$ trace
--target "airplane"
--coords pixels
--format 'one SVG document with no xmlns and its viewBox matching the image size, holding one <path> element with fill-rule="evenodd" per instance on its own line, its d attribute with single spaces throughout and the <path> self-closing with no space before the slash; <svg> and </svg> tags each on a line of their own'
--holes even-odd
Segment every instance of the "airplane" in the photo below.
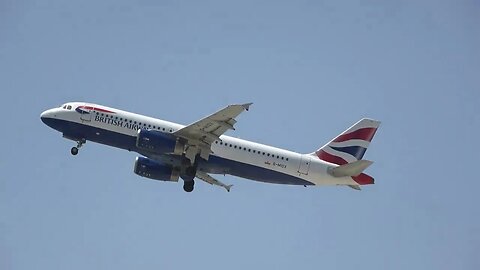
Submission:
<svg viewBox="0 0 480 270">
<path fill-rule="evenodd" d="M 211 174 L 231 175 L 256 181 L 268 183 L 310 186 L 340 185 L 359 190 L 362 185 L 374 184 L 374 178 L 362 172 L 374 162 L 362 159 L 381 122 L 371 119 L 363 118 L 314 152 L 303 154 L 241 139 L 223 135 L 227 130 L 235 130 L 236 119 L 243 111 L 248 111 L 252 103 L 230 105 L 189 125 L 183 125 L 96 104 L 83 102 L 68 102 L 56 108 L 49 109 L 41 113 L 41 121 L 50 127 L 62 133 L 64 138 L 72 140 L 77 143 L 70 151 L 72 155 L 77 155 L 81 147 L 88 141 L 94 142 L 135 152 L 141 155 L 135 158 L 134 173 L 145 178 L 163 181 L 177 182 L 182 178 L 184 191 L 190 192 L 194 191 L 195 177 L 212 185 L 222 187 L 229 191 L 232 186 L 223 183 Z"/>
</svg>

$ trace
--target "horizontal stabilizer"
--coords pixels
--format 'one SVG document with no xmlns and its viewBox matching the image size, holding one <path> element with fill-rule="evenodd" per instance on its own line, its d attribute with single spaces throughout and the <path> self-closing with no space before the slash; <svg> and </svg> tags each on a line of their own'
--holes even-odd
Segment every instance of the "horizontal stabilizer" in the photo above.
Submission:
<svg viewBox="0 0 480 270">
<path fill-rule="evenodd" d="M 364 170 L 370 166 L 373 162 L 368 160 L 359 160 L 354 162 L 342 165 L 337 167 L 331 168 L 328 170 L 329 174 L 335 177 L 356 176 L 360 175 Z"/>
<path fill-rule="evenodd" d="M 355 190 L 359 190 L 360 192 L 361 189 L 359 185 L 349 185 L 347 186 Z"/>
</svg>

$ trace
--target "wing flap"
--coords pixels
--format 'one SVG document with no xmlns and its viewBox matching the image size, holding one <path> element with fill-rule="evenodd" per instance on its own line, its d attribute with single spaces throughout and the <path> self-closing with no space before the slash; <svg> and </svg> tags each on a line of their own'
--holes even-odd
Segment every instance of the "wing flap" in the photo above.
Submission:
<svg viewBox="0 0 480 270">
<path fill-rule="evenodd" d="M 197 171 L 196 177 L 212 185 L 214 185 L 219 186 L 224 188 L 229 192 L 230 192 L 230 188 L 234 185 L 227 185 L 209 175 L 209 174 L 206 173 L 201 171 Z"/>
</svg>

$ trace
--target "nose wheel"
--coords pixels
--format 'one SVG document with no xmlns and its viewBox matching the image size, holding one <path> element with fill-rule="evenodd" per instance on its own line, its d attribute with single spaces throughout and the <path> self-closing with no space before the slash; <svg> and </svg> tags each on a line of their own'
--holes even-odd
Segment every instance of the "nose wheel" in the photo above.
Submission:
<svg viewBox="0 0 480 270">
<path fill-rule="evenodd" d="M 76 155 L 77 155 L 79 151 L 79 147 L 80 148 L 87 142 L 85 141 L 87 140 L 83 139 L 79 141 L 77 141 L 77 145 L 76 147 L 72 147 L 71 150 L 71 154 L 75 156 Z"/>
<path fill-rule="evenodd" d="M 79 150 L 77 147 L 72 147 L 71 150 L 71 154 L 73 155 L 77 155 Z"/>
</svg>

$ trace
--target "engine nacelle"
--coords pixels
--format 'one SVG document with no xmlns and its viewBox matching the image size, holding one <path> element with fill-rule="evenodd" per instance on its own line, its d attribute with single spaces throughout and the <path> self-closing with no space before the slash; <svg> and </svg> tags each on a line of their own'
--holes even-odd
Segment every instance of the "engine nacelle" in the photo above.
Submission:
<svg viewBox="0 0 480 270">
<path fill-rule="evenodd" d="M 180 170 L 176 169 L 171 166 L 159 163 L 153 160 L 143 157 L 137 157 L 135 162 L 134 169 L 135 174 L 148 178 L 156 180 L 165 181 L 169 181 L 178 182 L 180 174 Z"/>
<path fill-rule="evenodd" d="M 151 130 L 139 129 L 138 132 L 136 144 L 138 148 L 149 151 L 157 153 L 173 153 L 177 155 L 183 154 L 184 148 L 184 144 L 180 142 L 179 138 L 177 138 L 170 134 L 164 133 L 159 131 Z"/>
</svg>

